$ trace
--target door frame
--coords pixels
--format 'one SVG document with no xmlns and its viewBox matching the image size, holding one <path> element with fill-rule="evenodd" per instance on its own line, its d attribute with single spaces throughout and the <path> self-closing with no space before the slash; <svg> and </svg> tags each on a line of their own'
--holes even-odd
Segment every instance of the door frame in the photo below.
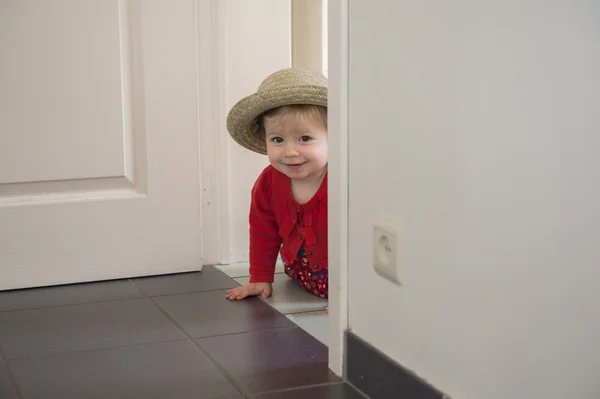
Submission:
<svg viewBox="0 0 600 399">
<path fill-rule="evenodd" d="M 329 164 L 328 168 L 329 180 L 328 194 L 329 198 L 328 229 L 329 265 L 329 302 L 329 367 L 335 374 L 346 377 L 345 362 L 345 332 L 349 329 L 348 310 L 348 197 L 349 172 L 348 98 L 348 0 L 328 0 L 328 98 Z"/>
<path fill-rule="evenodd" d="M 216 0 L 196 0 L 196 10 L 197 26 L 209 27 L 197 30 L 197 54 L 207 56 L 209 62 L 198 62 L 198 88 L 199 106 L 206 114 L 199 113 L 201 189 L 202 222 L 202 265 L 220 264 L 229 258 L 229 208 L 228 185 L 219 183 L 228 180 L 228 162 L 226 124 L 227 111 L 225 107 L 225 72 L 226 68 L 225 51 L 225 19 L 223 2 Z"/>
<path fill-rule="evenodd" d="M 329 164 L 328 170 L 329 178 L 328 248 L 331 267 L 329 273 L 329 315 L 328 319 L 329 367 L 336 375 L 345 377 L 345 332 L 349 329 L 348 310 L 348 139 L 348 0 L 327 0 L 327 7 L 327 60 L 329 87 L 328 94 Z M 198 32 L 198 54 L 209 54 L 210 62 L 198 63 L 199 107 L 207 113 L 199 116 L 199 130 L 207 134 L 200 134 L 200 150 L 202 199 L 203 265 L 218 264 L 228 257 L 229 248 L 228 213 L 229 196 L 226 184 L 219 184 L 227 179 L 228 171 L 225 96 L 225 29 L 226 17 L 223 3 L 218 0 L 196 0 L 198 26 L 210 26 L 210 35 L 206 36 L 206 29 Z"/>
</svg>

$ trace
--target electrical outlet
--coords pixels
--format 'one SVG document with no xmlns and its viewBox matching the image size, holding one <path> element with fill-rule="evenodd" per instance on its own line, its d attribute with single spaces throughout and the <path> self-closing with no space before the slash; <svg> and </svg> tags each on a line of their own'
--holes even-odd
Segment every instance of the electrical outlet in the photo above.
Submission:
<svg viewBox="0 0 600 399">
<path fill-rule="evenodd" d="M 383 277 L 397 284 L 401 284 L 400 242 L 400 230 L 385 222 L 379 222 L 375 224 L 373 232 L 373 263 L 375 271 Z"/>
</svg>

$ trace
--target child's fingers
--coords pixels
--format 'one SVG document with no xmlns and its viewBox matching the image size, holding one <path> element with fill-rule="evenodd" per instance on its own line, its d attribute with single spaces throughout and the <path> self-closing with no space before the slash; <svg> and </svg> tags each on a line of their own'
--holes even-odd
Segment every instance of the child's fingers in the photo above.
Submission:
<svg viewBox="0 0 600 399">
<path fill-rule="evenodd" d="M 242 291 L 241 293 L 237 295 L 236 299 L 239 300 L 245 299 L 248 295 L 249 294 L 245 291 Z"/>
<path fill-rule="evenodd" d="M 245 291 L 246 291 L 244 287 L 238 287 L 232 290 L 231 299 L 234 300 L 239 300 L 244 298 L 245 296 Z"/>
<path fill-rule="evenodd" d="M 227 299 L 231 299 L 232 300 L 236 299 L 242 290 L 241 287 L 236 288 L 232 289 L 231 289 L 227 291 L 226 296 Z"/>
<path fill-rule="evenodd" d="M 267 298 L 271 295 L 272 291 L 272 288 L 270 287 L 265 287 L 262 292 L 262 297 L 266 299 Z"/>
<path fill-rule="evenodd" d="M 272 288 L 270 285 L 263 287 L 262 285 L 258 286 L 255 284 L 247 284 L 249 285 L 234 288 L 227 291 L 226 294 L 226 298 L 232 300 L 242 300 L 250 296 L 258 295 L 262 295 L 263 298 L 266 298 L 270 296 L 272 292 Z"/>
</svg>

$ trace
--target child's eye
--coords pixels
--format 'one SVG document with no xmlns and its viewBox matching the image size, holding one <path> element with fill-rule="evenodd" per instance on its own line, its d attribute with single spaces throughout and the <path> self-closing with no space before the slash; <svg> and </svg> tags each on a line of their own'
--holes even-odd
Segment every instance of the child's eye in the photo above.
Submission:
<svg viewBox="0 0 600 399">
<path fill-rule="evenodd" d="M 283 138 L 279 137 L 275 137 L 271 139 L 271 141 L 278 144 L 283 142 Z"/>
<path fill-rule="evenodd" d="M 299 139 L 303 142 L 307 142 L 311 140 L 312 138 L 308 136 L 303 136 Z"/>
</svg>

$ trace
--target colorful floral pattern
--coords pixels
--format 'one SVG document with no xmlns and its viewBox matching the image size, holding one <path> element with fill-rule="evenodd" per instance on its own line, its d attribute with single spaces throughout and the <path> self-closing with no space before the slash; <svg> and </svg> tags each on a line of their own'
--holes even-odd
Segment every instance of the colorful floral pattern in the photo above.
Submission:
<svg viewBox="0 0 600 399">
<path fill-rule="evenodd" d="M 295 260 L 291 263 L 285 264 L 285 273 L 294 280 L 304 289 L 309 292 L 322 298 L 328 298 L 328 268 L 326 267 L 320 270 L 316 270 L 319 266 L 311 267 L 307 257 L 305 254 L 303 247 L 301 247 Z"/>
</svg>

